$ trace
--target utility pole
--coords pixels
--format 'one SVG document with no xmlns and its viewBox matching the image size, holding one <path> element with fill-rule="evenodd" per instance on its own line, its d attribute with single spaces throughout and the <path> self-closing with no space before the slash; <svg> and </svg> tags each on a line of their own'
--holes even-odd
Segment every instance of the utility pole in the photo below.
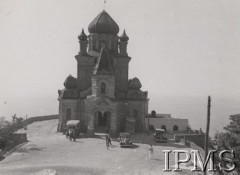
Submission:
<svg viewBox="0 0 240 175">
<path fill-rule="evenodd" d="M 205 162 L 208 154 L 208 142 L 209 134 L 210 120 L 210 114 L 211 102 L 211 98 L 212 97 L 208 96 L 208 100 L 207 111 L 207 120 L 206 127 L 205 142 L 204 150 L 205 152 L 205 158 L 204 156 Z M 206 171 L 208 170 L 205 170 L 204 173 L 205 175 L 207 174 Z"/>
</svg>

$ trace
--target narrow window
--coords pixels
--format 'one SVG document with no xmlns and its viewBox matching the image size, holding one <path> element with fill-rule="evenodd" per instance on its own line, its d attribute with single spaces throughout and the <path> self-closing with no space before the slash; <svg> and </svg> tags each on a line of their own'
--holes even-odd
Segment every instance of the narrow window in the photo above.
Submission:
<svg viewBox="0 0 240 175">
<path fill-rule="evenodd" d="M 67 112 L 66 116 L 67 114 L 66 118 L 67 122 L 69 120 L 71 120 L 71 112 L 72 114 L 71 108 L 67 108 L 66 114 Z"/>
<path fill-rule="evenodd" d="M 105 83 L 101 83 L 101 94 L 105 94 L 106 92 L 106 84 Z"/>
</svg>

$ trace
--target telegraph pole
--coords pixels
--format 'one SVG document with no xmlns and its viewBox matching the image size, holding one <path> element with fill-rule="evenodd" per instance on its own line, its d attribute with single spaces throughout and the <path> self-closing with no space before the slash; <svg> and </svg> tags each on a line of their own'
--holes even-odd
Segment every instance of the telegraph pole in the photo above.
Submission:
<svg viewBox="0 0 240 175">
<path fill-rule="evenodd" d="M 205 162 L 208 154 L 208 142 L 209 134 L 210 120 L 210 114 L 211 102 L 211 98 L 212 97 L 208 96 L 208 100 L 207 111 L 207 120 L 206 127 L 205 142 L 204 150 L 205 152 L 205 158 L 204 156 Z M 207 174 L 206 171 L 208 170 L 205 170 L 204 173 L 205 175 Z"/>
</svg>

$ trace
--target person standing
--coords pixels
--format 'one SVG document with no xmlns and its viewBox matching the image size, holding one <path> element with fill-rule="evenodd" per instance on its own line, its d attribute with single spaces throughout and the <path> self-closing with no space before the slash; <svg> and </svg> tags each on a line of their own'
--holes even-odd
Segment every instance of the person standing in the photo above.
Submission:
<svg viewBox="0 0 240 175">
<path fill-rule="evenodd" d="M 111 139 L 109 133 L 107 137 L 109 138 L 108 139 L 109 145 L 113 146 L 111 142 Z"/>
<path fill-rule="evenodd" d="M 106 136 L 106 143 L 107 151 L 109 148 L 109 139 L 107 134 Z"/>
<path fill-rule="evenodd" d="M 149 159 L 151 159 L 153 155 L 153 148 L 151 144 L 149 148 L 148 147 L 149 153 Z"/>
</svg>

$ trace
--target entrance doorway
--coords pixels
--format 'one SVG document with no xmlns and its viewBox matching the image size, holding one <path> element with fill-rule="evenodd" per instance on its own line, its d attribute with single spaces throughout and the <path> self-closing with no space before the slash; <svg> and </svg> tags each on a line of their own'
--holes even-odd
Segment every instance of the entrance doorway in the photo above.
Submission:
<svg viewBox="0 0 240 175">
<path fill-rule="evenodd" d="M 99 111 L 95 113 L 94 123 L 95 131 L 96 132 L 105 132 L 110 131 L 111 125 L 111 113 L 107 111 L 107 112 L 102 113 L 102 112 Z"/>
</svg>

